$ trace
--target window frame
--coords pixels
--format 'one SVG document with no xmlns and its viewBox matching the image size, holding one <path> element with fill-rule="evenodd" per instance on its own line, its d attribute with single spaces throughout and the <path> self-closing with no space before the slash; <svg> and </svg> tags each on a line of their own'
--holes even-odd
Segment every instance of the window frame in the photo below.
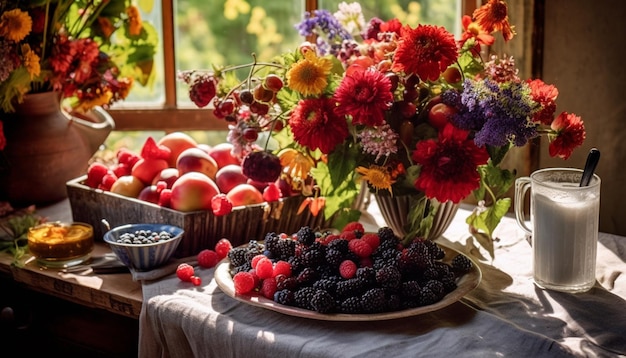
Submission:
<svg viewBox="0 0 626 358">
<path fill-rule="evenodd" d="M 163 47 L 165 98 L 163 105 L 158 107 L 142 107 L 136 106 L 121 108 L 110 109 L 109 112 L 115 120 L 115 131 L 152 131 L 156 130 L 168 132 L 179 131 L 206 130 L 227 130 L 228 126 L 226 122 L 215 117 L 210 109 L 184 108 L 179 107 L 176 98 L 176 69 L 175 52 L 167 49 L 175 49 L 174 32 L 174 9 L 173 0 L 162 0 L 161 5 L 163 33 L 162 37 Z M 462 0 L 462 14 L 471 14 L 482 0 Z M 305 0 L 305 11 L 311 11 L 318 8 L 318 0 Z"/>
</svg>

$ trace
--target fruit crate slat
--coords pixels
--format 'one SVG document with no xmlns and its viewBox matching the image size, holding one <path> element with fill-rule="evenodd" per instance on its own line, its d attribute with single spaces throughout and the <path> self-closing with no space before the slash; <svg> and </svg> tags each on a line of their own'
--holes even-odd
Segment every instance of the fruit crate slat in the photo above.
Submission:
<svg viewBox="0 0 626 358">
<path fill-rule="evenodd" d="M 296 232 L 303 226 L 309 226 L 313 228 L 325 228 L 331 226 L 332 220 L 326 220 L 322 213 L 315 217 L 307 210 L 300 214 L 296 212 L 305 198 L 301 196 L 288 197 L 276 202 L 237 207 L 227 216 L 216 216 L 210 211 L 181 212 L 136 199 L 89 187 L 84 184 L 86 175 L 67 181 L 66 187 L 74 221 L 91 224 L 94 229 L 94 239 L 101 242 L 106 229 L 101 220 L 106 219 L 112 227 L 133 223 L 161 223 L 179 226 L 185 230 L 185 234 L 174 256 L 181 257 L 196 255 L 200 250 L 208 248 L 212 249 L 221 238 L 228 238 L 233 245 L 242 245 L 251 239 L 262 240 L 268 232 L 285 233 L 291 234 Z"/>
</svg>

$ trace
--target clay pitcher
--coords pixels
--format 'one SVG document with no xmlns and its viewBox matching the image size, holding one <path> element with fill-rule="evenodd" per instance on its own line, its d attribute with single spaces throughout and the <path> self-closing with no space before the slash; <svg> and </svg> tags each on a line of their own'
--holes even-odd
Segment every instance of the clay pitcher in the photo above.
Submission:
<svg viewBox="0 0 626 358">
<path fill-rule="evenodd" d="M 62 110 L 60 104 L 60 96 L 57 91 L 26 95 L 23 102 L 16 107 L 16 112 L 7 114 L 0 113 L 7 142 L 5 149 L 0 154 L 0 200 L 9 201 L 15 208 L 34 204 L 39 206 L 56 202 L 67 197 L 66 182 L 85 173 L 90 159 L 114 128 L 114 121 L 104 110 L 98 107 L 79 118 Z"/>
</svg>

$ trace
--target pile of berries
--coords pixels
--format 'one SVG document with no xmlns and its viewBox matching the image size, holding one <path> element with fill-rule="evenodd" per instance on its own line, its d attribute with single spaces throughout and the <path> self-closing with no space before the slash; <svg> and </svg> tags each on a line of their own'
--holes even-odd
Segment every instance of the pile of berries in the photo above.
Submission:
<svg viewBox="0 0 626 358">
<path fill-rule="evenodd" d="M 173 238 L 172 234 L 166 231 L 159 232 L 148 230 L 137 230 L 135 231 L 121 234 L 115 241 L 119 243 L 130 244 L 149 244 L 169 240 Z"/>
<path fill-rule="evenodd" d="M 266 235 L 264 242 L 250 241 L 247 245 L 231 249 L 228 254 L 236 294 L 259 294 L 280 304 L 326 313 L 368 314 L 395 311 L 433 304 L 455 289 L 458 278 L 472 268 L 472 262 L 466 256 L 459 254 L 448 263 L 442 261 L 446 252 L 433 241 L 418 239 L 403 247 L 399 239 L 389 227 L 380 228 L 377 233 L 365 233 L 361 224 L 355 222 L 350 224 L 339 234 L 317 231 L 305 226 L 293 235 L 270 233 Z"/>
<path fill-rule="evenodd" d="M 211 268 L 217 265 L 218 262 L 227 256 L 228 252 L 232 249 L 232 245 L 228 239 L 222 238 L 216 244 L 214 250 L 208 249 L 204 249 L 199 252 L 197 256 L 198 265 L 202 268 Z M 176 274 L 179 279 L 184 282 L 190 282 L 195 286 L 200 286 L 202 283 L 201 277 L 197 276 L 194 267 L 187 263 L 182 263 L 177 266 Z"/>
</svg>

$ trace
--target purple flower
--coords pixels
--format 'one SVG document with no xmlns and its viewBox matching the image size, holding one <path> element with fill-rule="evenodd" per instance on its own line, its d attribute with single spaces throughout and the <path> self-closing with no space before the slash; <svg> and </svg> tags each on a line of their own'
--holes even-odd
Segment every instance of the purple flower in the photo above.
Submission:
<svg viewBox="0 0 626 358">
<path fill-rule="evenodd" d="M 331 13 L 327 10 L 320 9 L 313 12 L 314 16 L 309 12 L 305 13 L 303 21 L 295 25 L 300 35 L 305 37 L 313 35 L 317 35 L 317 41 L 318 51 L 321 55 L 338 50 L 344 40 L 353 40 L 352 36 Z"/>
</svg>

